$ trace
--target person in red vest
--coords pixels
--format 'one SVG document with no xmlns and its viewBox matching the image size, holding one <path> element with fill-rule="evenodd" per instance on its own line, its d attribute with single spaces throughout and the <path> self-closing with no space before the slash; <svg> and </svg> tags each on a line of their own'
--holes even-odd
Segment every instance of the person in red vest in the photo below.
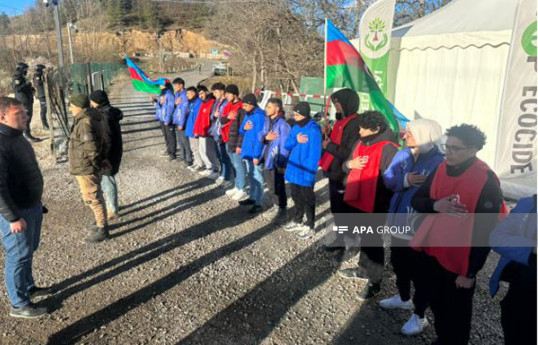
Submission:
<svg viewBox="0 0 538 345">
<path fill-rule="evenodd" d="M 383 114 L 376 111 L 367 111 L 359 116 L 360 138 L 351 152 L 349 159 L 344 163 L 343 170 L 349 172 L 346 178 L 345 184 L 344 201 L 358 213 L 369 213 L 386 214 L 376 219 L 376 224 L 366 224 L 374 229 L 384 224 L 393 192 L 386 187 L 383 180 L 384 173 L 391 163 L 398 150 L 398 146 L 394 141 L 397 137 L 388 127 Z M 364 299 L 371 298 L 380 291 L 385 257 L 381 233 L 374 232 L 361 235 L 361 252 L 358 268 L 346 269 L 338 272 L 343 278 L 356 278 L 369 280 L 366 286 L 359 294 L 359 298 Z"/>
<path fill-rule="evenodd" d="M 342 89 L 332 94 L 331 99 L 336 109 L 336 120 L 329 138 L 324 139 L 323 146 L 324 152 L 319 164 L 325 175 L 329 180 L 329 189 L 330 207 L 331 213 L 351 213 L 355 212 L 354 208 L 344 202 L 344 181 L 346 174 L 342 168 L 342 164 L 348 158 L 353 147 L 359 138 L 359 120 L 357 112 L 360 104 L 358 93 L 350 89 Z M 337 240 L 330 243 L 325 244 L 325 249 L 330 250 L 342 249 L 344 243 Z M 356 248 L 349 248 L 343 256 L 343 261 L 357 254 Z"/>
<path fill-rule="evenodd" d="M 418 270 L 424 277 L 434 318 L 435 329 L 438 338 L 435 344 L 442 345 L 460 345 L 468 343 L 471 329 L 472 303 L 475 287 L 477 273 L 483 267 L 489 252 L 489 234 L 496 225 L 501 213 L 505 211 L 502 193 L 497 176 L 485 163 L 476 157 L 478 151 L 484 147 L 486 140 L 485 134 L 473 125 L 463 124 L 449 128 L 446 132 L 447 140 L 444 146 L 446 158 L 428 178 L 412 198 L 411 205 L 418 212 L 428 214 L 418 228 L 409 245 L 422 253 Z M 497 215 L 485 217 L 480 213 L 492 213 Z"/>
<path fill-rule="evenodd" d="M 198 89 L 200 98 L 202 102 L 194 127 L 194 133 L 198 138 L 198 149 L 201 159 L 205 166 L 205 170 L 200 173 L 201 175 L 215 180 L 219 177 L 219 173 L 220 163 L 219 163 L 216 151 L 216 145 L 209 132 L 211 125 L 211 112 L 216 99 L 213 96 L 203 84 Z"/>
</svg>

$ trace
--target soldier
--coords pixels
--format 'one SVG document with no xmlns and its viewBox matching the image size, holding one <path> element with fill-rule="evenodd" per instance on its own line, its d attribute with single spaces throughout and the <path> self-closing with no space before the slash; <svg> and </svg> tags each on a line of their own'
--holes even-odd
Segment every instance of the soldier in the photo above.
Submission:
<svg viewBox="0 0 538 345">
<path fill-rule="evenodd" d="M 33 83 L 37 91 L 37 97 L 40 103 L 40 115 L 42 123 L 44 129 L 49 130 L 49 125 L 47 119 L 47 106 L 45 94 L 44 84 L 44 80 L 43 71 L 47 67 L 41 64 L 37 64 L 35 68 L 35 72 L 33 78 Z"/>
<path fill-rule="evenodd" d="M 24 132 L 25 138 L 31 142 L 39 142 L 40 140 L 36 138 L 31 135 L 31 129 L 30 125 L 32 117 L 33 107 L 33 97 L 34 89 L 31 83 L 27 82 L 26 78 L 28 71 L 28 66 L 25 62 L 21 62 L 17 64 L 16 71 L 12 78 L 12 85 L 16 99 L 20 101 L 23 105 L 26 111 L 28 118 L 27 128 Z"/>
</svg>

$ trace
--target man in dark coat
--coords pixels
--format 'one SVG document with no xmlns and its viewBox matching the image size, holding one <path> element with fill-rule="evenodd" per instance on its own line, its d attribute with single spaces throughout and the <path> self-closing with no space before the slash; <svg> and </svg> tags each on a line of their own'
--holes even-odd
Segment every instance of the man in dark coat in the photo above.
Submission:
<svg viewBox="0 0 538 345">
<path fill-rule="evenodd" d="M 39 63 L 35 68 L 35 72 L 33 78 L 33 82 L 37 92 L 37 97 L 40 103 L 40 115 L 42 123 L 44 129 L 49 130 L 49 126 L 47 118 L 47 106 L 45 92 L 44 78 L 43 73 L 45 66 Z"/>
<path fill-rule="evenodd" d="M 31 131 L 31 124 L 33 109 L 33 97 L 34 89 L 31 83 L 27 81 L 26 77 L 28 72 L 28 67 L 29 67 L 26 63 L 20 62 L 22 63 L 17 64 L 16 71 L 12 78 L 12 86 L 16 99 L 20 101 L 23 105 L 25 109 L 28 118 L 27 127 L 24 131 L 25 138 L 32 142 L 39 142 L 40 140 L 32 136 Z"/>
<path fill-rule="evenodd" d="M 107 210 L 108 219 L 111 220 L 118 217 L 118 191 L 115 176 L 119 171 L 123 152 L 121 126 L 120 122 L 123 118 L 123 114 L 121 110 L 110 105 L 107 93 L 104 91 L 98 90 L 93 92 L 90 96 L 91 107 L 97 109 L 101 113 L 108 123 L 110 143 L 110 148 L 108 158 L 112 168 L 110 175 L 106 175 L 102 176 L 101 185 L 105 198 Z"/>
<path fill-rule="evenodd" d="M 43 178 L 36 159 L 34 151 L 29 143 L 22 136 L 28 121 L 23 104 L 17 99 L 6 97 L 0 97 L 0 230 L 2 237 L 2 243 L 5 248 L 5 284 L 11 307 L 9 314 L 13 317 L 26 318 L 36 318 L 46 314 L 48 310 L 35 306 L 30 299 L 50 293 L 47 289 L 36 287 L 32 272 L 32 264 L 33 254 L 37 250 L 39 243 L 44 210 L 41 201 L 43 190 Z"/>
</svg>

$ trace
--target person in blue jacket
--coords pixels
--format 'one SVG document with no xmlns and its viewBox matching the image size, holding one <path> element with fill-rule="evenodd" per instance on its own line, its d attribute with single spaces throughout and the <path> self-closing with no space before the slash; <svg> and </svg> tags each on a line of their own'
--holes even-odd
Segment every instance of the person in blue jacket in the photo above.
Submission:
<svg viewBox="0 0 538 345">
<path fill-rule="evenodd" d="M 253 214 L 261 211 L 263 198 L 264 184 L 263 175 L 261 170 L 260 161 L 262 153 L 264 133 L 264 125 L 266 116 L 264 111 L 258 107 L 257 100 L 254 94 L 248 94 L 243 99 L 243 108 L 245 115 L 242 123 L 240 126 L 239 131 L 241 145 L 240 151 L 241 157 L 245 162 L 250 185 L 249 198 L 238 203 L 243 206 L 252 205 L 249 213 Z"/>
<path fill-rule="evenodd" d="M 201 171 L 205 169 L 200 155 L 198 149 L 198 140 L 194 134 L 194 125 L 202 102 L 198 95 L 198 90 L 195 86 L 190 86 L 186 92 L 189 103 L 188 108 L 186 119 L 180 119 L 180 123 L 181 122 L 185 123 L 185 134 L 189 139 L 189 143 L 191 148 L 193 159 L 193 164 L 187 168 L 192 171 Z"/>
<path fill-rule="evenodd" d="M 287 198 L 284 178 L 284 174 L 289 152 L 285 147 L 285 144 L 291 128 L 287 122 L 283 110 L 282 100 L 276 98 L 272 98 L 268 100 L 266 108 L 267 117 L 265 118 L 264 129 L 264 133 L 267 133 L 264 139 L 264 146 L 262 152 L 262 158 L 264 169 L 264 179 L 270 192 L 272 207 L 264 214 L 268 218 L 272 218 L 278 216 L 279 219 L 286 216 L 287 202 Z"/>
<path fill-rule="evenodd" d="M 188 110 L 189 104 L 185 87 L 185 81 L 181 78 L 175 78 L 172 83 L 175 97 L 175 109 L 173 115 L 173 123 L 176 128 L 179 148 L 179 157 L 183 164 L 187 167 L 191 165 L 193 160 L 192 153 L 188 139 L 185 132 L 185 123 Z"/>
<path fill-rule="evenodd" d="M 156 111 L 155 118 L 160 122 L 160 126 L 165 140 L 166 149 L 161 156 L 170 158 L 168 159 L 173 161 L 176 157 L 176 144 L 175 127 L 173 124 L 173 118 L 175 97 L 169 80 L 166 80 L 165 86 L 160 84 L 161 92 L 155 104 Z"/>
<path fill-rule="evenodd" d="M 411 205 L 411 200 L 420 186 L 445 158 L 438 146 L 443 135 L 441 126 L 435 121 L 427 119 L 417 119 L 407 124 L 404 138 L 407 146 L 397 153 L 383 176 L 385 186 L 394 193 L 391 199 L 387 219 L 387 226 L 410 226 L 410 220 L 415 213 Z M 405 335 L 415 335 L 421 332 L 429 324 L 425 314 L 428 303 L 427 293 L 421 280 L 422 276 L 415 273 L 420 254 L 408 246 L 413 234 L 398 233 L 393 235 L 391 242 L 391 261 L 396 277 L 396 284 L 399 294 L 380 301 L 380 306 L 385 309 L 400 309 L 409 310 L 414 308 L 414 313 L 402 327 L 401 332 Z M 415 288 L 413 299 L 411 299 L 411 281 Z"/>
<path fill-rule="evenodd" d="M 301 239 L 308 239 L 314 235 L 315 213 L 316 202 L 315 197 L 314 188 L 318 166 L 322 151 L 322 135 L 320 126 L 310 118 L 310 105 L 306 102 L 300 102 L 295 106 L 293 115 L 295 123 L 291 130 L 284 146 L 290 153 L 288 160 L 284 177 L 286 181 L 290 183 L 290 193 L 295 205 L 291 215 L 291 222 L 286 225 L 284 229 L 289 232 L 298 231 L 297 237 Z M 306 213 L 306 223 L 303 223 L 303 217 Z"/>
<path fill-rule="evenodd" d="M 501 280 L 509 283 L 509 288 L 507 294 L 501 302 L 501 321 L 506 345 L 537 344 L 537 259 L 536 255 L 537 235 L 537 197 L 535 193 L 532 197 L 522 198 L 511 212 L 490 234 L 490 244 L 493 250 L 501 255 L 498 265 L 493 274 L 490 281 L 490 292 L 493 297 L 498 291 Z"/>
</svg>

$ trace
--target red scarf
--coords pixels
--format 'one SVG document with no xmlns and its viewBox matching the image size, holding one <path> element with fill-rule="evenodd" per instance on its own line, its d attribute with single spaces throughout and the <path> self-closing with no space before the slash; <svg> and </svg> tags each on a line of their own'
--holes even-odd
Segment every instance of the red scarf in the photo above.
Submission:
<svg viewBox="0 0 538 345">
<path fill-rule="evenodd" d="M 420 226 L 409 245 L 416 250 L 424 250 L 427 254 L 436 258 L 440 265 L 449 271 L 466 277 L 468 271 L 474 224 L 474 217 L 470 215 L 460 218 L 444 214 L 436 214 L 427 216 Z M 488 179 L 489 166 L 478 158 L 462 175 L 453 177 L 446 174 L 446 161 L 440 164 L 433 179 L 430 191 L 431 199 L 438 200 L 454 194 L 459 195 L 461 203 L 466 205 L 468 214 L 475 213 L 481 192 Z M 501 213 L 506 213 L 506 208 L 503 202 Z"/>
<path fill-rule="evenodd" d="M 239 102 L 235 103 L 230 102 L 224 107 L 223 112 L 220 117 L 225 117 L 227 118 L 230 113 L 234 112 L 238 113 L 239 111 L 242 107 L 242 101 L 237 101 Z M 221 126 L 221 134 L 223 142 L 226 143 L 229 141 L 229 137 L 230 127 L 232 123 L 235 119 L 233 121 L 229 121 Z M 236 120 L 239 115 L 237 114 L 236 118 Z"/>
<path fill-rule="evenodd" d="M 210 120 L 211 112 L 212 108 L 215 101 L 215 98 L 210 100 L 202 103 L 197 117 L 195 123 L 193 131 L 195 135 L 202 136 L 200 137 L 205 137 L 210 136 L 208 132 L 211 124 L 211 118 Z"/>
<path fill-rule="evenodd" d="M 349 174 L 347 179 L 344 197 L 344 201 L 350 205 L 364 212 L 373 212 L 374 210 L 378 179 L 380 171 L 380 166 L 382 155 L 383 147 L 387 145 L 392 145 L 397 147 L 397 145 L 389 141 L 382 141 L 369 146 L 363 145 L 360 140 L 353 153 L 353 159 L 362 156 L 369 156 L 368 161 L 365 167 L 360 170 L 356 169 L 352 169 Z"/>
<path fill-rule="evenodd" d="M 330 137 L 331 142 L 339 146 L 341 145 L 342 138 L 344 129 L 351 120 L 355 118 L 355 114 L 342 119 L 337 121 L 334 126 L 333 130 Z M 324 172 L 328 171 L 335 157 L 329 152 L 325 152 L 319 162 L 319 164 Z"/>
</svg>

